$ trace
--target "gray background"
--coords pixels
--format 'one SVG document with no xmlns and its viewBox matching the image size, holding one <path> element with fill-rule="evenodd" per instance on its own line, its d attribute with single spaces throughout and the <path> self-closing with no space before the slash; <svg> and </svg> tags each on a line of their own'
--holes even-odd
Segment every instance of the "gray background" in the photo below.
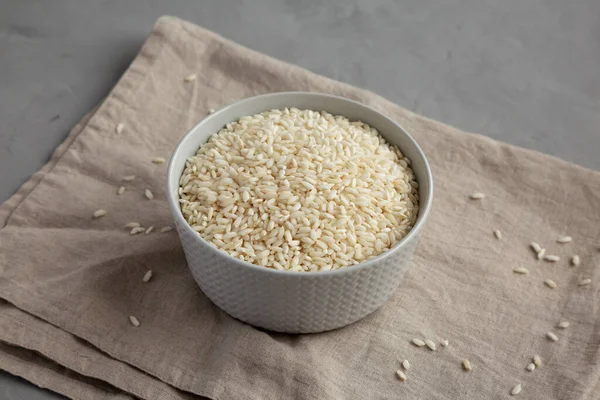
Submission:
<svg viewBox="0 0 600 400">
<path fill-rule="evenodd" d="M 47 161 L 54 148 L 64 139 L 71 127 L 106 95 L 135 56 L 156 19 L 163 14 L 176 15 L 203 26 L 244 45 L 327 76 L 371 90 L 411 110 L 464 129 L 549 154 L 600 171 L 600 1 L 596 0 L 396 0 L 244 0 L 186 1 L 164 0 L 92 0 L 0 0 L 0 202 L 4 200 Z M 0 374 L 0 399 L 58 399 L 6 374 Z"/>
</svg>

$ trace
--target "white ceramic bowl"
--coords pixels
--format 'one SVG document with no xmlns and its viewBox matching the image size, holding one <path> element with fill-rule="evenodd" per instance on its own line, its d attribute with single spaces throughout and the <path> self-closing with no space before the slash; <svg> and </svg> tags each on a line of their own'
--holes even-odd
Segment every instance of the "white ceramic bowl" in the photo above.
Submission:
<svg viewBox="0 0 600 400">
<path fill-rule="evenodd" d="M 430 169 L 424 154 L 412 137 L 393 121 L 375 110 L 352 100 L 324 94 L 297 92 L 285 92 L 257 96 L 239 101 L 223 108 L 205 118 L 187 133 L 176 147 L 169 164 L 167 188 L 168 199 L 190 270 L 203 292 L 219 307 L 233 317 L 253 325 L 275 331 L 294 333 L 320 332 L 345 326 L 359 320 L 379 308 L 392 294 L 399 284 L 411 261 L 418 237 L 431 207 L 433 183 Z M 180 210 L 178 199 L 179 180 L 187 158 L 226 124 L 247 115 L 293 106 L 299 109 L 324 110 L 335 115 L 343 115 L 352 120 L 360 120 L 377 129 L 386 140 L 398 146 L 410 160 L 419 184 L 420 206 L 417 222 L 409 234 L 388 251 L 363 263 L 337 270 L 307 273 L 276 270 L 254 265 L 232 257 L 210 245 L 187 224 Z"/>
</svg>

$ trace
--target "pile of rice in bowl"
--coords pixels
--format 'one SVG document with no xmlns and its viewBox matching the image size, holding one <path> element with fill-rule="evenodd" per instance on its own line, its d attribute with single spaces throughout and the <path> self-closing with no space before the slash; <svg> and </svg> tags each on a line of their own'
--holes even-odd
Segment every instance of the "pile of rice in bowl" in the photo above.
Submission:
<svg viewBox="0 0 600 400">
<path fill-rule="evenodd" d="M 365 123 L 323 112 L 285 108 L 245 117 L 228 124 L 199 148 L 196 154 L 188 159 L 180 181 L 179 196 L 182 213 L 190 226 L 212 245 L 232 256 L 256 265 L 282 270 L 303 271 L 320 271 L 337 269 L 363 262 L 388 250 L 408 233 L 416 221 L 418 213 L 418 185 L 408 159 L 395 147 L 386 142 L 375 130 Z"/>
</svg>

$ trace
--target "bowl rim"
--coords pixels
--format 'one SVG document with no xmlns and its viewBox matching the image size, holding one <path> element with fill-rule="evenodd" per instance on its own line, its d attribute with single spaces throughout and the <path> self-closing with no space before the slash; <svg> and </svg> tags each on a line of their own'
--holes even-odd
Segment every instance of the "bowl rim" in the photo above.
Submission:
<svg viewBox="0 0 600 400">
<path fill-rule="evenodd" d="M 411 135 L 398 123 L 375 109 L 360 102 L 339 96 L 316 92 L 288 91 L 263 94 L 241 99 L 227 105 L 207 115 L 196 124 L 179 140 L 172 153 L 169 161 L 167 173 L 167 199 L 173 215 L 177 222 L 194 237 L 217 254 L 222 257 L 242 268 L 250 268 L 258 272 L 301 277 L 310 277 L 330 275 L 340 275 L 370 268 L 400 249 L 417 237 L 428 218 L 432 204 L 433 190 L 433 181 L 432 172 L 428 160 L 421 148 Z M 421 203 L 422 199 L 419 199 L 419 214 L 415 224 L 406 236 L 399 241 L 387 251 L 367 260 L 354 265 L 340 268 L 335 270 L 303 272 L 288 270 L 280 270 L 254 264 L 238 259 L 215 247 L 194 231 L 184 218 L 179 205 L 179 198 L 178 193 L 172 193 L 170 189 L 174 168 L 175 161 L 184 150 L 181 146 L 188 137 L 192 136 L 199 126 L 209 119 L 214 117 L 232 108 L 264 98 L 294 96 L 298 95 L 319 98 L 327 98 L 350 103 L 356 106 L 365 108 L 390 122 L 411 141 L 424 166 L 424 177 L 428 184 L 425 203 Z M 177 186 L 179 188 L 179 177 L 182 173 L 178 171 Z"/>
</svg>

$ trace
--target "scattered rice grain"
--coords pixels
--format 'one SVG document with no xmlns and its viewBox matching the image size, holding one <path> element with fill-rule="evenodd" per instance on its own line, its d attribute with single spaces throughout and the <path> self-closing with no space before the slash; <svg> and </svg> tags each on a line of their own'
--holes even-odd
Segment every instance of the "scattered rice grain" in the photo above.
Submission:
<svg viewBox="0 0 600 400">
<path fill-rule="evenodd" d="M 129 176 L 125 176 L 121 179 L 124 181 L 128 181 L 127 182 L 133 181 L 136 177 L 136 175 L 127 175 Z"/>
<path fill-rule="evenodd" d="M 478 192 L 474 193 L 473 192 L 470 196 L 470 199 L 475 200 L 480 200 L 484 198 L 485 196 L 485 194 Z"/>
<path fill-rule="evenodd" d="M 406 375 L 403 371 L 397 369 L 396 374 L 399 380 L 403 382 L 407 380 L 407 376 Z"/>
<path fill-rule="evenodd" d="M 211 113 L 211 114 L 215 112 L 215 109 L 211 108 L 209 109 L 209 113 Z"/>
<path fill-rule="evenodd" d="M 544 255 L 543 258 L 545 261 L 552 262 L 556 262 L 560 260 L 560 257 L 556 255 Z"/>
<path fill-rule="evenodd" d="M 151 233 L 153 231 L 154 227 L 155 226 L 150 226 L 150 227 L 146 229 L 145 234 L 147 235 Z"/>
<path fill-rule="evenodd" d="M 164 158 L 160 157 L 155 157 L 157 158 L 152 159 L 152 163 L 157 164 L 163 164 L 166 160 Z"/>
<path fill-rule="evenodd" d="M 103 209 L 99 209 L 93 213 L 93 217 L 96 218 L 98 218 L 106 216 L 108 213 L 107 211 Z"/>
<path fill-rule="evenodd" d="M 463 369 L 466 371 L 472 371 L 472 366 L 469 360 L 465 359 L 462 362 Z"/>
<path fill-rule="evenodd" d="M 143 278 L 143 282 L 145 283 L 149 282 L 153 275 L 153 274 L 152 270 L 148 270 L 144 275 Z"/>
<path fill-rule="evenodd" d="M 443 347 L 447 347 L 449 345 L 449 341 L 446 339 L 442 341 L 441 344 Z"/>
<path fill-rule="evenodd" d="M 561 321 L 557 326 L 559 327 L 557 328 L 565 329 L 569 327 L 570 325 L 571 324 L 567 321 Z"/>
<path fill-rule="evenodd" d="M 127 189 L 123 186 L 122 186 L 118 188 L 117 193 L 119 195 L 123 194 L 126 190 Z"/>
<path fill-rule="evenodd" d="M 536 354 L 533 358 L 532 360 L 536 367 L 540 367 L 542 365 L 542 361 L 540 356 Z"/>
<path fill-rule="evenodd" d="M 426 345 L 426 343 L 422 340 L 417 338 L 413 338 L 411 342 L 416 346 L 418 347 L 422 347 Z"/>
<path fill-rule="evenodd" d="M 427 339 L 424 341 L 426 345 L 430 350 L 435 351 L 436 349 L 436 344 L 431 340 Z"/>
<path fill-rule="evenodd" d="M 171 231 L 173 228 L 170 226 L 164 226 L 166 227 L 162 227 L 160 230 L 161 233 L 165 233 Z"/>
<path fill-rule="evenodd" d="M 146 189 L 145 192 L 145 197 L 150 200 L 154 199 L 154 196 L 152 192 L 148 189 Z"/>
<path fill-rule="evenodd" d="M 526 268 L 523 267 L 513 268 L 513 272 L 520 274 L 528 274 L 529 272 L 530 271 Z"/>
<path fill-rule="evenodd" d="M 540 260 L 542 260 L 545 254 L 546 251 L 547 250 L 543 248 L 537 255 L 537 259 Z"/>
<path fill-rule="evenodd" d="M 542 248 L 539 244 L 535 242 L 531 242 L 530 245 L 530 246 L 532 249 L 536 254 L 543 250 Z"/>
<path fill-rule="evenodd" d="M 546 279 L 544 282 L 547 286 L 553 289 L 555 289 L 557 286 L 556 282 L 550 279 Z"/>
<path fill-rule="evenodd" d="M 120 134 L 124 131 L 125 125 L 125 124 L 121 122 L 117 124 L 115 128 L 115 132 L 118 134 Z"/>
<path fill-rule="evenodd" d="M 146 229 L 143 227 L 136 227 L 131 229 L 130 234 L 133 235 L 143 232 L 145 232 Z"/>
<path fill-rule="evenodd" d="M 522 388 L 522 386 L 519 382 L 519 384 L 515 385 L 512 389 L 510 393 L 513 396 L 517 395 L 521 392 Z"/>
<path fill-rule="evenodd" d="M 589 278 L 587 278 L 582 280 L 577 284 L 580 286 L 584 286 L 588 285 L 593 281 Z"/>
<path fill-rule="evenodd" d="M 502 239 L 502 235 L 501 231 L 497 230 L 494 230 L 493 232 L 495 237 L 499 240 Z"/>
<path fill-rule="evenodd" d="M 410 369 L 410 365 L 409 361 L 405 359 L 405 360 L 402 361 L 402 367 L 406 370 Z"/>
<path fill-rule="evenodd" d="M 556 239 L 557 243 L 563 244 L 568 243 L 572 241 L 572 238 L 569 236 L 563 236 Z"/>
<path fill-rule="evenodd" d="M 536 367 L 534 363 L 533 362 L 529 364 L 528 365 L 526 369 L 531 372 L 535 370 Z"/>
<path fill-rule="evenodd" d="M 581 258 L 577 255 L 573 255 L 571 259 L 571 265 L 574 266 L 579 266 L 581 262 L 580 259 Z"/>
<path fill-rule="evenodd" d="M 547 332 L 546 336 L 548 336 L 546 337 L 552 341 L 557 341 L 560 339 L 552 332 Z"/>
<path fill-rule="evenodd" d="M 196 80 L 197 76 L 196 74 L 191 74 L 187 76 L 184 79 L 185 82 L 192 82 Z"/>
<path fill-rule="evenodd" d="M 139 327 L 140 326 L 140 322 L 139 321 L 135 316 L 131 315 L 130 314 L 129 319 L 130 323 L 135 327 Z"/>
<path fill-rule="evenodd" d="M 137 228 L 140 227 L 140 224 L 136 222 L 130 222 L 123 226 L 127 229 Z"/>
</svg>

